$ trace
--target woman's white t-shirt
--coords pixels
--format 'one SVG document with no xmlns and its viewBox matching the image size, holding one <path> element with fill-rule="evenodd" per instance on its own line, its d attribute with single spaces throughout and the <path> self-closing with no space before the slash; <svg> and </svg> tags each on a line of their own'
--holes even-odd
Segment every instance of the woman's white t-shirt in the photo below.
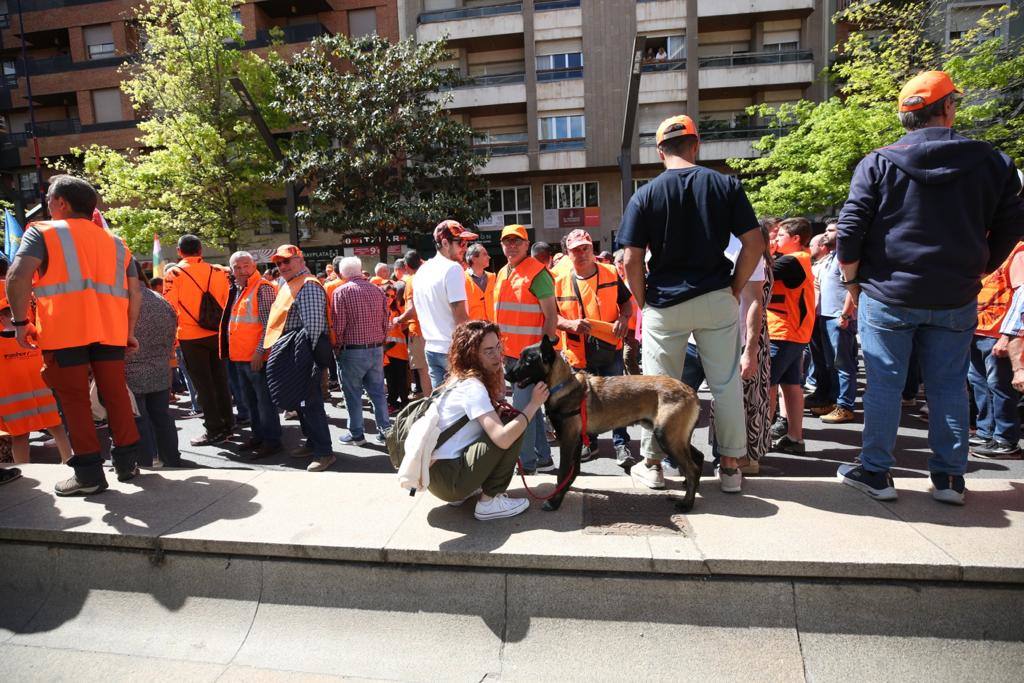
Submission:
<svg viewBox="0 0 1024 683">
<path fill-rule="evenodd" d="M 482 416 L 495 410 L 485 385 L 477 378 L 467 378 L 457 382 L 438 402 L 439 428 L 442 432 L 466 414 L 471 420 L 434 452 L 433 459 L 455 459 L 461 457 L 468 447 L 481 440 L 484 435 L 484 429 L 477 420 Z"/>
</svg>

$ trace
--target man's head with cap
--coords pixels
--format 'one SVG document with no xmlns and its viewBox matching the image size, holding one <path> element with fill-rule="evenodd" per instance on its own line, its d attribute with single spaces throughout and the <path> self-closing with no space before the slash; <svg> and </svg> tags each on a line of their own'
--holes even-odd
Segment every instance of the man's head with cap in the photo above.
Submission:
<svg viewBox="0 0 1024 683">
<path fill-rule="evenodd" d="M 594 270 L 595 258 L 592 236 L 585 229 L 575 229 L 566 236 L 566 247 L 576 273 L 581 276 L 590 276 Z"/>
<path fill-rule="evenodd" d="M 518 224 L 513 224 L 504 227 L 501 234 L 500 241 L 503 252 L 511 266 L 515 267 L 525 258 L 529 255 L 529 238 L 525 226 Z"/>
<path fill-rule="evenodd" d="M 676 157 L 692 164 L 696 160 L 699 143 L 699 137 L 696 125 L 690 117 L 685 115 L 677 115 L 665 119 L 659 126 L 656 133 L 656 142 L 660 159 L 668 165 L 672 163 L 671 158 Z"/>
<path fill-rule="evenodd" d="M 287 281 L 294 277 L 303 271 L 306 267 L 302 253 L 298 246 L 289 244 L 285 244 L 278 247 L 275 252 L 271 257 L 271 261 L 279 270 L 282 277 Z"/>
<path fill-rule="evenodd" d="M 433 232 L 434 243 L 439 254 L 450 260 L 460 263 L 464 261 L 465 252 L 470 242 L 478 238 L 477 234 L 465 229 L 457 220 L 442 220 L 435 228 Z"/>
<path fill-rule="evenodd" d="M 948 74 L 942 71 L 925 71 L 910 79 L 902 88 L 897 103 L 900 121 L 904 128 L 909 131 L 927 127 L 951 127 L 955 118 L 956 108 L 962 91 L 955 86 Z"/>
</svg>

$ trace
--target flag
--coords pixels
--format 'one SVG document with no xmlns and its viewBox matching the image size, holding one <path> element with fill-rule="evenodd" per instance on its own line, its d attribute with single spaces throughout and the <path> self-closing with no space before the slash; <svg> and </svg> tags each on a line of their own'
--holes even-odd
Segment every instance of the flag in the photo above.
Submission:
<svg viewBox="0 0 1024 683">
<path fill-rule="evenodd" d="M 158 234 L 154 234 L 152 259 L 153 263 L 153 277 L 157 277 L 162 278 L 164 266 L 161 260 L 161 246 L 160 239 Z"/>
<path fill-rule="evenodd" d="M 92 217 L 92 221 L 96 224 L 106 229 L 109 229 L 109 226 L 105 219 L 99 210 L 94 208 Z"/>
<path fill-rule="evenodd" d="M 5 209 L 4 224 L 4 252 L 9 262 L 13 260 L 20 246 L 23 231 L 22 227 L 17 221 L 14 215 L 9 209 Z"/>
</svg>

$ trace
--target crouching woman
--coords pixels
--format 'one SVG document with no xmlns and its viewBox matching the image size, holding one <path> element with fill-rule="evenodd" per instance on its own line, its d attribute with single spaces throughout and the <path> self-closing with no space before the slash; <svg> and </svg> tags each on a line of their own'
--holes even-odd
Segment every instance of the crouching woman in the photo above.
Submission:
<svg viewBox="0 0 1024 683">
<path fill-rule="evenodd" d="M 548 397 L 548 388 L 541 382 L 535 386 L 529 403 L 520 413 L 504 402 L 505 384 L 499 326 L 491 322 L 474 320 L 455 328 L 449 353 L 449 374 L 444 386 L 434 391 L 444 393 L 438 401 L 439 429 L 443 432 L 464 417 L 469 421 L 435 451 L 430 469 L 429 491 L 441 499 L 458 505 L 479 493 L 474 515 L 477 519 L 484 520 L 512 517 L 526 511 L 529 500 L 511 498 L 505 493 L 514 474 L 522 439 L 530 421 Z"/>
</svg>

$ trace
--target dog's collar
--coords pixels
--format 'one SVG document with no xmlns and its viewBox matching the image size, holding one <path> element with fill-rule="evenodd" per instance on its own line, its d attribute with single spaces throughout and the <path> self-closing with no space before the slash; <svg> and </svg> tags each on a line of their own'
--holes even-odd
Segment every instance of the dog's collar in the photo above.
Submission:
<svg viewBox="0 0 1024 683">
<path fill-rule="evenodd" d="M 573 382 L 574 376 L 570 375 L 570 377 L 565 380 L 549 390 L 549 397 L 553 397 L 555 395 L 571 383 Z"/>
</svg>

